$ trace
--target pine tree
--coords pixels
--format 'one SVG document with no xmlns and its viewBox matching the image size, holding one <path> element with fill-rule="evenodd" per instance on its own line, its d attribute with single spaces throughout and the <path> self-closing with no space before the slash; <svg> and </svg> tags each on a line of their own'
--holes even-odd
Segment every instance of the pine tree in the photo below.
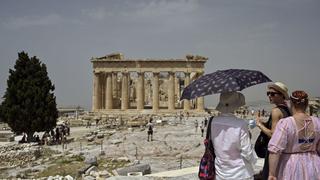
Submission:
<svg viewBox="0 0 320 180">
<path fill-rule="evenodd" d="M 57 122 L 58 114 L 55 97 L 53 93 L 54 89 L 54 86 L 48 76 L 46 65 L 40 62 L 40 60 L 36 57 L 29 58 L 27 53 L 23 52 L 18 53 L 18 58 L 14 67 L 14 70 L 10 69 L 9 71 L 10 75 L 7 81 L 7 87 L 0 110 L 3 119 L 15 133 L 19 134 L 22 133 L 26 133 L 28 137 L 28 143 L 32 140 L 34 132 L 48 131 L 55 127 Z"/>
</svg>

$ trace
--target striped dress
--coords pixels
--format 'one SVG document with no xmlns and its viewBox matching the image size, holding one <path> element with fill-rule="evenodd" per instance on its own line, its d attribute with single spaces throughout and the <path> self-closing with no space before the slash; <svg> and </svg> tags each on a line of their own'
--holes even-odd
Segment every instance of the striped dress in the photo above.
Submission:
<svg viewBox="0 0 320 180">
<path fill-rule="evenodd" d="M 278 165 L 277 170 L 277 174 L 278 180 L 320 180 L 320 119 L 315 117 L 311 117 L 315 132 L 313 136 L 309 138 L 299 139 L 298 133 L 302 130 L 298 130 L 296 123 L 293 117 L 291 116 L 280 120 L 277 124 L 276 129 L 269 142 L 268 149 L 270 152 L 277 153 L 281 152 L 281 154 Z"/>
</svg>

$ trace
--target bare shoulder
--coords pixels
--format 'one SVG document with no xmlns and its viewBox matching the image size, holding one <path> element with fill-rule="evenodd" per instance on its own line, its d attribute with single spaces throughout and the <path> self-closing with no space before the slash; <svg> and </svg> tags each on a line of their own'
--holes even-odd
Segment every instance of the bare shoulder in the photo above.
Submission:
<svg viewBox="0 0 320 180">
<path fill-rule="evenodd" d="M 281 110 L 277 107 L 272 108 L 272 112 L 271 110 L 272 115 L 282 115 L 282 114 Z"/>
</svg>

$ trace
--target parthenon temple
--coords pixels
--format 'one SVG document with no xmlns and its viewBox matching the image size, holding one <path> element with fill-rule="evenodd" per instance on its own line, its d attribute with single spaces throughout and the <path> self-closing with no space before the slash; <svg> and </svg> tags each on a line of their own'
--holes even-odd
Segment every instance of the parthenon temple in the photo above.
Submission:
<svg viewBox="0 0 320 180">
<path fill-rule="evenodd" d="M 204 98 L 202 97 L 192 100 L 186 100 L 180 101 L 180 97 L 184 88 L 191 82 L 196 79 L 204 73 L 204 66 L 208 58 L 201 56 L 187 55 L 182 59 L 125 59 L 121 53 L 115 53 L 100 57 L 91 59 L 93 66 L 93 88 L 92 111 L 106 113 L 148 113 L 177 113 L 178 111 L 193 112 L 204 112 Z"/>
</svg>

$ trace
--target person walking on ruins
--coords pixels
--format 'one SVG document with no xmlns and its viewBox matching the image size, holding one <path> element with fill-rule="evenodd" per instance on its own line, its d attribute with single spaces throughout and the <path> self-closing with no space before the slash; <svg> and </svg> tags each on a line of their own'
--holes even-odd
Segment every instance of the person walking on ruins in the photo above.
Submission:
<svg viewBox="0 0 320 180">
<path fill-rule="evenodd" d="M 185 122 L 187 122 L 189 118 L 189 112 L 186 112 L 185 118 Z"/>
<path fill-rule="evenodd" d="M 211 140 L 213 145 L 215 156 L 215 169 L 216 173 L 215 180 L 230 179 L 234 179 L 240 180 L 249 179 L 254 180 L 254 170 L 253 165 L 257 162 L 257 157 L 252 147 L 247 123 L 246 120 L 239 118 L 234 115 L 234 111 L 241 107 L 241 106 L 245 105 L 245 99 L 244 95 L 238 92 L 224 92 L 226 93 L 221 93 L 219 102 L 216 108 L 220 113 L 218 116 L 214 117 L 208 127 L 211 131 Z"/>
<path fill-rule="evenodd" d="M 96 122 L 96 127 L 98 127 L 99 123 L 99 119 L 97 117 Z"/>
<path fill-rule="evenodd" d="M 197 133 L 198 126 L 199 124 L 198 125 L 198 120 L 196 118 L 194 122 L 195 129 L 195 133 Z"/>
<path fill-rule="evenodd" d="M 205 124 L 204 126 L 204 121 L 202 121 L 200 126 L 201 132 L 201 136 L 202 138 L 204 134 Z"/>
<path fill-rule="evenodd" d="M 204 126 L 207 127 L 208 121 L 208 117 L 206 116 L 204 120 Z"/>
<path fill-rule="evenodd" d="M 149 141 L 150 138 L 152 142 L 153 140 L 153 126 L 152 119 L 153 121 L 152 117 L 151 117 L 147 125 L 146 126 L 148 130 L 147 131 L 148 137 L 147 141 Z"/>
</svg>

